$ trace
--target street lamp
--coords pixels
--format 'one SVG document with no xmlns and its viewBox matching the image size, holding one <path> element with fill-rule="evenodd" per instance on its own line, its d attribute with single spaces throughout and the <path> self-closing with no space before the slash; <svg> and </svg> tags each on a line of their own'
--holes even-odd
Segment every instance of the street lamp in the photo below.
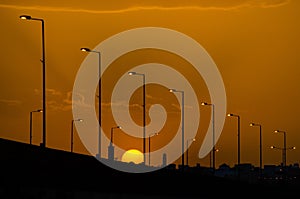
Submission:
<svg viewBox="0 0 300 199">
<path fill-rule="evenodd" d="M 111 134 L 110 145 L 114 144 L 113 143 L 113 129 L 119 128 L 120 130 L 121 128 L 121 126 L 114 126 L 116 127 L 112 127 L 111 130 Z"/>
<path fill-rule="evenodd" d="M 88 48 L 81 48 L 80 50 L 84 52 L 98 53 L 98 65 L 99 63 L 98 70 L 98 80 L 99 78 L 98 92 L 99 96 L 98 97 L 98 109 L 99 119 L 98 136 L 98 150 L 99 160 L 101 157 L 101 129 L 102 125 L 101 106 L 102 106 L 101 101 L 102 103 L 101 96 L 101 86 L 102 88 L 101 81 L 101 53 L 98 51 L 92 50 Z"/>
<path fill-rule="evenodd" d="M 230 113 L 228 114 L 227 115 L 227 116 L 232 117 L 237 117 L 238 125 L 237 129 L 238 133 L 237 132 L 238 142 L 238 156 L 237 154 L 238 158 L 237 162 L 238 170 L 238 176 L 240 176 L 240 116 L 235 114 Z"/>
<path fill-rule="evenodd" d="M 145 95 L 146 91 L 145 78 L 145 74 L 134 72 L 128 72 L 128 75 L 138 75 L 142 76 L 143 80 L 143 106 L 142 104 L 143 108 L 143 152 L 144 158 L 143 156 L 144 162 L 145 165 L 146 153 L 146 149 L 145 151 L 146 143 L 146 104 L 145 100 L 146 102 Z"/>
<path fill-rule="evenodd" d="M 169 89 L 169 91 L 174 93 L 176 92 L 181 93 L 181 98 L 182 96 L 181 103 L 182 101 L 181 110 L 181 114 L 182 114 L 181 118 L 182 122 L 181 120 L 182 134 L 182 170 L 184 170 L 184 91 L 182 91 L 174 89 Z"/>
<path fill-rule="evenodd" d="M 188 166 L 189 165 L 188 162 L 188 153 L 189 145 L 189 141 L 193 142 L 197 140 L 194 138 L 190 139 L 189 138 L 186 142 L 187 149 L 186 150 L 186 165 Z"/>
<path fill-rule="evenodd" d="M 282 150 L 282 163 L 285 164 L 285 165 L 282 166 L 286 166 L 286 155 L 285 157 L 284 153 L 288 150 L 294 150 L 297 148 L 293 146 L 293 147 L 284 148 L 273 146 L 269 147 L 272 149 L 275 149 Z"/>
<path fill-rule="evenodd" d="M 150 155 L 151 151 L 150 144 L 150 138 L 153 136 L 155 136 L 159 134 L 160 133 L 153 133 L 149 135 L 148 138 L 148 151 L 149 155 L 148 153 L 149 157 L 149 166 L 151 166 L 150 163 Z"/>
<path fill-rule="evenodd" d="M 213 142 L 212 141 L 213 147 L 212 152 L 213 158 L 212 156 L 213 160 L 213 171 L 215 171 L 215 151 L 216 153 L 215 144 L 215 134 L 214 119 L 215 109 L 214 104 L 206 103 L 207 102 L 202 102 L 201 105 L 206 106 L 211 106 L 212 108 L 212 126 L 213 130 L 211 131 L 213 131 L 212 135 L 213 139 L 212 138 Z"/>
<path fill-rule="evenodd" d="M 286 132 L 284 131 L 279 130 L 275 130 L 274 133 L 283 133 L 283 139 L 284 137 L 283 142 L 283 147 L 282 154 L 283 162 L 282 162 L 284 167 L 286 167 Z"/>
<path fill-rule="evenodd" d="M 45 57 L 45 43 L 44 24 L 44 20 L 40 18 L 34 18 L 28 15 L 21 15 L 20 18 L 26 20 L 31 20 L 40 21 L 42 26 L 42 58 L 40 61 L 42 62 L 43 66 L 42 78 L 43 84 L 43 105 L 42 109 L 43 111 L 43 134 L 42 143 L 40 144 L 42 147 L 46 147 L 46 70 L 45 72 L 46 68 L 45 62 L 46 64 Z"/>
<path fill-rule="evenodd" d="M 74 133 L 73 132 L 74 122 L 77 121 L 81 122 L 84 120 L 80 119 L 73 119 L 71 122 L 71 143 L 70 141 L 71 145 L 71 150 L 69 151 L 73 152 L 73 140 L 74 134 L 73 136 Z"/>
<path fill-rule="evenodd" d="M 260 153 L 259 151 L 260 157 L 260 164 L 258 165 L 260 165 L 259 169 L 260 167 L 260 178 L 262 174 L 262 128 L 260 124 L 252 123 L 250 123 L 250 126 L 258 126 L 259 128 L 260 145 Z"/>
<path fill-rule="evenodd" d="M 38 110 L 31 111 L 30 114 L 30 136 L 29 134 L 30 141 L 30 145 L 32 145 L 32 116 L 33 112 L 43 112 L 42 109 L 38 109 Z"/>
</svg>

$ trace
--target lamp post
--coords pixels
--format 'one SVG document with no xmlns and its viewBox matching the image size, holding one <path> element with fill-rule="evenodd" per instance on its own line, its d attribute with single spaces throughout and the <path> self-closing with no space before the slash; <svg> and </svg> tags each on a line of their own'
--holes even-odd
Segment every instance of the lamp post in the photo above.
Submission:
<svg viewBox="0 0 300 199">
<path fill-rule="evenodd" d="M 259 138 L 260 142 L 259 147 L 260 148 L 259 153 L 260 154 L 259 157 L 259 163 L 260 161 L 259 165 L 260 165 L 259 167 L 260 177 L 262 177 L 262 163 L 263 165 L 262 160 L 262 128 L 261 124 L 251 123 L 250 122 L 250 126 L 258 126 L 259 128 Z"/>
<path fill-rule="evenodd" d="M 112 163 L 114 160 L 114 153 L 113 138 L 113 130 L 117 128 L 121 129 L 121 126 L 114 126 L 116 127 L 111 127 L 110 143 L 108 147 L 108 161 L 109 159 Z"/>
<path fill-rule="evenodd" d="M 101 77 L 101 53 L 98 51 L 92 50 L 89 48 L 81 48 L 80 50 L 84 52 L 89 52 L 98 54 L 98 80 L 99 78 L 98 92 L 99 96 L 98 97 L 98 109 L 99 119 L 98 136 L 98 150 L 99 160 L 101 157 L 101 136 L 102 118 L 101 112 L 102 101 L 101 86 L 102 88 Z"/>
<path fill-rule="evenodd" d="M 181 115 L 182 113 L 181 119 L 182 135 L 182 170 L 184 170 L 184 91 L 182 91 L 174 89 L 171 89 L 168 91 L 176 93 L 174 92 L 176 92 L 180 93 L 182 98 L 181 101 L 182 102 L 181 109 Z"/>
<path fill-rule="evenodd" d="M 38 110 L 31 111 L 30 114 L 30 133 L 29 137 L 30 141 L 30 145 L 32 145 L 32 114 L 35 112 L 43 112 L 42 109 L 38 109 Z"/>
<path fill-rule="evenodd" d="M 213 161 L 212 165 L 213 163 L 212 167 L 213 165 L 213 173 L 215 170 L 215 151 L 216 153 L 215 144 L 215 131 L 214 127 L 215 129 L 214 125 L 215 121 L 213 120 L 215 120 L 214 115 L 215 109 L 214 104 L 203 102 L 202 101 L 201 105 L 206 106 L 211 106 L 212 108 L 212 128 L 213 128 L 212 132 L 213 130 L 212 135 L 213 133 L 212 138 L 213 141 L 212 142 L 213 147 L 212 152 L 212 157 L 213 155 L 212 160 L 213 158 L 212 162 Z"/>
<path fill-rule="evenodd" d="M 277 149 L 282 151 L 282 163 L 284 164 L 285 163 L 286 165 L 286 156 L 283 154 L 288 150 L 293 150 L 297 148 L 293 146 L 293 147 L 284 148 L 273 146 L 269 147 L 272 149 Z"/>
<path fill-rule="evenodd" d="M 160 133 L 153 133 L 149 135 L 148 138 L 148 151 L 149 155 L 148 153 L 149 157 L 148 156 L 149 160 L 149 166 L 151 166 L 150 161 L 150 155 L 151 151 L 150 142 L 150 138 L 153 136 L 155 136 L 159 134 Z"/>
<path fill-rule="evenodd" d="M 146 102 L 145 95 L 146 95 L 145 74 L 134 72 L 128 72 L 129 75 L 138 75 L 142 76 L 143 80 L 143 106 L 142 104 L 143 108 L 143 155 L 144 163 L 145 165 L 146 157 L 146 148 L 145 150 L 146 144 L 146 104 L 145 100 Z"/>
<path fill-rule="evenodd" d="M 73 139 L 74 135 L 73 130 L 75 120 L 76 121 L 82 122 L 84 120 L 80 119 L 72 119 L 71 124 L 71 140 L 70 144 L 71 142 L 71 147 L 70 151 L 73 152 Z"/>
<path fill-rule="evenodd" d="M 111 130 L 111 134 L 110 145 L 114 144 L 113 143 L 113 130 L 117 128 L 121 129 L 121 126 L 114 126 L 116 127 L 112 127 Z"/>
<path fill-rule="evenodd" d="M 226 116 L 232 117 L 236 117 L 238 122 L 237 125 L 238 123 L 237 131 L 238 131 L 237 135 L 238 139 L 238 147 L 237 151 L 238 149 L 237 158 L 238 174 L 238 178 L 240 175 L 240 116 L 235 114 L 230 113 Z"/>
<path fill-rule="evenodd" d="M 41 28 L 42 30 L 42 58 L 40 61 L 42 62 L 43 68 L 42 74 L 43 88 L 42 90 L 43 94 L 42 93 L 43 98 L 42 103 L 43 103 L 42 107 L 43 113 L 43 133 L 41 147 L 46 147 L 46 72 L 45 49 L 45 45 L 44 20 L 40 18 L 34 18 L 28 15 L 21 15 L 20 18 L 26 20 L 31 20 L 40 21 L 42 26 Z"/>
<path fill-rule="evenodd" d="M 188 162 L 188 153 L 189 145 L 189 141 L 193 142 L 197 140 L 194 138 L 190 139 L 189 138 L 186 142 L 187 149 L 186 150 L 186 165 L 188 166 L 189 165 Z"/>
<path fill-rule="evenodd" d="M 283 133 L 283 146 L 282 155 L 283 167 L 286 167 L 286 149 L 287 151 L 286 146 L 286 132 L 281 130 L 276 130 L 273 132 L 278 133 Z"/>
</svg>

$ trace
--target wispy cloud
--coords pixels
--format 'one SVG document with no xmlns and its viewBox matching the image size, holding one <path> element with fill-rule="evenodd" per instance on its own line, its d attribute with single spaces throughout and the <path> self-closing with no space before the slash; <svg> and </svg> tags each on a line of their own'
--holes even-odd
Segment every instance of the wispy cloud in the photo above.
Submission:
<svg viewBox="0 0 300 199">
<path fill-rule="evenodd" d="M 84 13 L 99 14 L 120 13 L 137 11 L 144 10 L 181 10 L 185 9 L 196 10 L 232 10 L 242 8 L 252 7 L 269 8 L 283 6 L 289 3 L 292 0 L 192 0 L 188 1 L 176 0 L 156 0 L 148 1 L 132 0 L 128 1 L 120 0 L 105 1 L 105 3 L 99 3 L 99 1 L 89 1 L 89 4 L 81 1 L 72 1 L 72 5 L 64 4 L 60 1 L 56 2 L 50 1 L 46 2 L 40 1 L 32 1 L 31 5 L 26 2 L 28 4 L 20 3 L 21 2 L 15 3 L 0 4 L 0 8 L 14 9 L 23 10 L 32 10 L 54 12 L 69 12 Z"/>
<path fill-rule="evenodd" d="M 58 90 L 52 89 L 47 89 L 47 101 L 46 101 L 48 109 L 55 111 L 68 111 L 72 110 L 72 106 L 74 105 L 78 106 L 82 108 L 93 108 L 91 104 L 87 103 L 84 94 L 80 93 L 77 93 L 73 95 L 73 91 L 63 92 Z M 102 108 L 105 109 L 111 108 L 112 106 L 116 107 L 121 110 L 125 110 L 129 108 L 137 108 L 141 109 L 143 107 L 139 104 L 132 104 L 130 105 L 123 101 L 118 101 L 120 102 L 108 103 L 102 102 Z M 40 90 L 36 89 L 35 92 L 37 94 L 41 94 Z M 95 99 L 95 105 L 98 105 L 98 100 Z"/>
<path fill-rule="evenodd" d="M 131 108 L 137 108 L 141 109 L 142 108 L 141 104 L 130 104 L 130 105 L 124 101 L 118 101 L 120 102 L 116 102 L 104 103 L 102 101 L 102 107 L 104 108 L 111 109 L 109 108 L 113 107 L 117 108 L 121 110 L 126 110 L 130 107 Z"/>
<path fill-rule="evenodd" d="M 50 110 L 57 111 L 68 111 L 72 109 L 72 105 L 75 104 L 79 105 L 82 107 L 91 107 L 91 106 L 85 103 L 85 101 L 84 96 L 83 96 L 79 94 L 76 95 L 75 100 L 72 100 L 72 91 L 69 91 L 65 92 L 54 89 L 50 88 L 52 89 L 46 89 L 47 100 L 46 101 L 47 106 Z M 36 89 L 34 90 L 35 94 L 40 95 L 41 93 L 42 92 L 38 89 Z"/>
<path fill-rule="evenodd" d="M 56 100 L 48 100 L 47 102 L 47 106 L 50 110 L 57 111 L 66 111 L 71 110 L 72 106 L 71 105 L 67 105 Z"/>
<path fill-rule="evenodd" d="M 62 94 L 63 93 L 57 90 L 53 89 L 51 89 L 47 88 L 46 90 L 46 94 L 52 96 L 61 96 Z M 39 95 L 43 92 L 42 91 L 38 89 L 34 89 L 34 93 L 37 95 Z"/>
<path fill-rule="evenodd" d="M 67 93 L 67 97 L 62 101 L 70 107 L 71 110 L 72 106 L 73 105 L 77 105 L 83 108 L 90 108 L 92 107 L 91 104 L 86 103 L 85 96 L 83 94 L 79 93 L 75 93 L 73 97 L 73 95 L 72 91 L 70 91 Z"/>
<path fill-rule="evenodd" d="M 47 94 L 54 96 L 60 96 L 63 94 L 61 92 L 54 89 L 46 89 Z"/>
<path fill-rule="evenodd" d="M 146 94 L 146 99 L 148 100 L 161 101 L 165 99 L 162 97 L 156 97 L 149 94 Z"/>
<path fill-rule="evenodd" d="M 55 111 L 68 111 L 72 110 L 72 105 L 76 105 L 82 108 L 93 108 L 91 103 L 90 105 L 86 102 L 84 94 L 78 93 L 77 93 L 73 95 L 72 91 L 64 92 L 54 89 L 47 89 L 47 100 L 46 102 L 48 109 Z M 120 101 L 116 102 L 102 102 L 102 109 L 105 110 L 111 109 L 112 107 L 116 108 L 120 110 L 136 109 L 141 110 L 143 106 L 139 103 L 129 104 L 125 101 Z M 21 102 L 16 100 L 0 100 L 0 102 L 9 104 L 14 105 L 21 104 Z M 181 106 L 177 104 L 172 104 L 172 105 L 175 109 L 176 110 L 181 110 Z M 35 89 L 36 94 L 41 94 L 41 90 Z M 185 105 L 186 110 L 187 109 L 191 109 L 192 107 L 193 106 Z M 147 98 L 155 99 L 153 96 L 147 95 Z M 95 105 L 98 105 L 98 100 L 95 99 Z"/>
<path fill-rule="evenodd" d="M 0 99 L 0 103 L 3 104 L 10 106 L 15 106 L 20 105 L 23 103 L 19 100 L 5 99 Z"/>
</svg>

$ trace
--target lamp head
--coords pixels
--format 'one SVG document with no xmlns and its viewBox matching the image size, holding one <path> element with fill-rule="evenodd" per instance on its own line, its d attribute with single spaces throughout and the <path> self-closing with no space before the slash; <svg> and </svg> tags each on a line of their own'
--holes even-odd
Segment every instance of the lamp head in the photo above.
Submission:
<svg viewBox="0 0 300 199">
<path fill-rule="evenodd" d="M 88 48 L 82 48 L 79 50 L 86 52 L 90 52 L 92 51 Z"/>
<path fill-rule="evenodd" d="M 31 16 L 27 15 L 22 15 L 21 14 L 20 19 L 29 20 L 33 19 L 32 18 Z"/>
<path fill-rule="evenodd" d="M 128 75 L 136 75 L 136 72 L 128 72 Z"/>
<path fill-rule="evenodd" d="M 153 133 L 148 136 L 150 137 L 159 135 L 159 132 L 155 132 L 157 133 Z"/>
<path fill-rule="evenodd" d="M 280 130 L 275 130 L 274 133 L 284 133 L 285 134 L 287 132 Z"/>
<path fill-rule="evenodd" d="M 78 121 L 79 122 L 83 122 L 83 119 L 73 119 L 72 122 Z"/>
<path fill-rule="evenodd" d="M 209 104 L 205 102 L 202 102 L 201 105 L 204 105 L 202 106 L 207 105 Z"/>
</svg>

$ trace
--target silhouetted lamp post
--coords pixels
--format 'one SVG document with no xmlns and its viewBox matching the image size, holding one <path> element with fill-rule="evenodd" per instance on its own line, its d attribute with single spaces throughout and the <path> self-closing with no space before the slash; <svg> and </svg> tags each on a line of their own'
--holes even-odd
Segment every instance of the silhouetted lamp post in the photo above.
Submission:
<svg viewBox="0 0 300 199">
<path fill-rule="evenodd" d="M 114 132 L 113 130 L 117 128 L 121 129 L 121 127 L 119 126 L 114 126 L 116 127 L 111 127 L 110 143 L 108 147 L 108 158 L 110 161 L 114 161 L 114 153 L 113 138 L 113 132 Z"/>
<path fill-rule="evenodd" d="M 216 153 L 215 144 L 215 126 L 214 128 L 215 124 L 214 126 L 215 121 L 213 120 L 215 120 L 214 115 L 215 109 L 214 104 L 206 103 L 207 102 L 202 102 L 201 105 L 206 106 L 211 106 L 212 108 L 212 126 L 213 130 L 212 135 L 213 138 L 211 139 L 213 140 L 212 142 L 213 146 L 212 153 L 213 164 L 212 162 L 213 166 L 213 171 L 215 171 L 215 151 Z"/>
<path fill-rule="evenodd" d="M 146 93 L 145 76 L 145 74 L 134 72 L 128 72 L 129 75 L 138 75 L 142 76 L 143 80 L 143 106 L 142 104 L 143 108 L 143 154 L 144 164 L 147 162 L 145 162 L 146 160 L 146 148 L 145 150 L 146 144 L 146 104 L 145 100 L 146 101 L 145 97 Z"/>
<path fill-rule="evenodd" d="M 73 142 L 74 132 L 73 134 L 74 122 L 77 121 L 81 122 L 84 120 L 80 119 L 73 119 L 71 122 L 71 143 L 70 141 L 71 145 L 71 150 L 69 151 L 73 152 Z"/>
<path fill-rule="evenodd" d="M 101 157 L 101 136 L 102 118 L 101 112 L 102 101 L 101 86 L 102 88 L 101 77 L 101 53 L 98 51 L 92 50 L 88 48 L 81 48 L 80 50 L 84 52 L 89 52 L 98 54 L 98 78 L 99 78 L 98 92 L 99 96 L 98 97 L 98 109 L 99 119 L 98 136 L 98 155 L 100 159 Z"/>
<path fill-rule="evenodd" d="M 30 133 L 29 137 L 30 141 L 30 145 L 32 145 L 32 114 L 35 112 L 43 112 L 42 109 L 38 109 L 38 110 L 31 111 L 30 114 Z"/>
<path fill-rule="evenodd" d="M 278 133 L 282 133 L 283 135 L 283 143 L 282 158 L 283 162 L 282 162 L 284 167 L 286 167 L 286 132 L 281 130 L 276 130 L 273 132 Z"/>
<path fill-rule="evenodd" d="M 280 147 L 272 146 L 269 148 L 273 149 L 277 149 L 282 151 L 282 163 L 284 168 L 286 165 L 286 156 L 283 154 L 285 154 L 287 150 L 293 150 L 297 148 L 295 147 L 282 148 Z"/>
<path fill-rule="evenodd" d="M 259 138 L 260 142 L 259 147 L 260 145 L 259 149 L 260 147 L 259 154 L 260 154 L 259 157 L 259 161 L 260 163 L 259 162 L 260 167 L 259 165 L 260 171 L 260 177 L 262 174 L 262 163 L 263 165 L 262 160 L 262 128 L 260 124 L 252 123 L 250 123 L 250 126 L 258 126 L 259 128 Z"/>
<path fill-rule="evenodd" d="M 238 153 L 237 157 L 238 156 L 237 160 L 238 172 L 238 176 L 240 176 L 240 116 L 235 114 L 230 113 L 226 116 L 232 117 L 236 117 L 238 122 L 237 123 L 238 127 L 237 125 L 237 131 L 238 131 L 237 135 L 238 139 Z"/>
<path fill-rule="evenodd" d="M 149 157 L 148 156 L 149 160 L 149 166 L 151 166 L 150 161 L 150 155 L 151 151 L 150 142 L 150 138 L 153 136 L 155 136 L 159 134 L 160 133 L 153 133 L 149 135 L 148 140 L 148 151 L 149 155 L 148 153 Z"/>
<path fill-rule="evenodd" d="M 181 101 L 182 102 L 181 107 L 181 114 L 182 114 L 181 118 L 182 122 L 181 120 L 182 134 L 182 170 L 184 170 L 184 147 L 185 149 L 184 144 L 184 139 L 185 141 L 184 136 L 184 91 L 182 91 L 174 89 L 169 89 L 170 92 L 175 92 L 173 93 L 177 92 L 180 93 L 182 98 Z"/>
<path fill-rule="evenodd" d="M 186 152 L 186 165 L 188 166 L 189 165 L 188 160 L 188 153 L 189 149 L 188 151 L 189 147 L 189 142 L 193 142 L 197 140 L 194 138 L 192 139 L 187 139 L 186 144 L 187 147 Z"/>
<path fill-rule="evenodd" d="M 20 18 L 26 20 L 31 20 L 40 21 L 42 26 L 42 58 L 40 61 L 42 62 L 43 66 L 42 78 L 43 84 L 43 105 L 42 109 L 43 111 L 43 136 L 42 140 L 41 147 L 46 147 L 46 70 L 45 49 L 45 45 L 44 20 L 40 18 L 34 18 L 30 16 L 26 15 L 21 15 Z"/>
<path fill-rule="evenodd" d="M 111 134 L 110 145 L 113 145 L 113 130 L 117 128 L 121 129 L 121 126 L 114 126 L 116 127 L 112 127 L 111 130 Z"/>
</svg>

